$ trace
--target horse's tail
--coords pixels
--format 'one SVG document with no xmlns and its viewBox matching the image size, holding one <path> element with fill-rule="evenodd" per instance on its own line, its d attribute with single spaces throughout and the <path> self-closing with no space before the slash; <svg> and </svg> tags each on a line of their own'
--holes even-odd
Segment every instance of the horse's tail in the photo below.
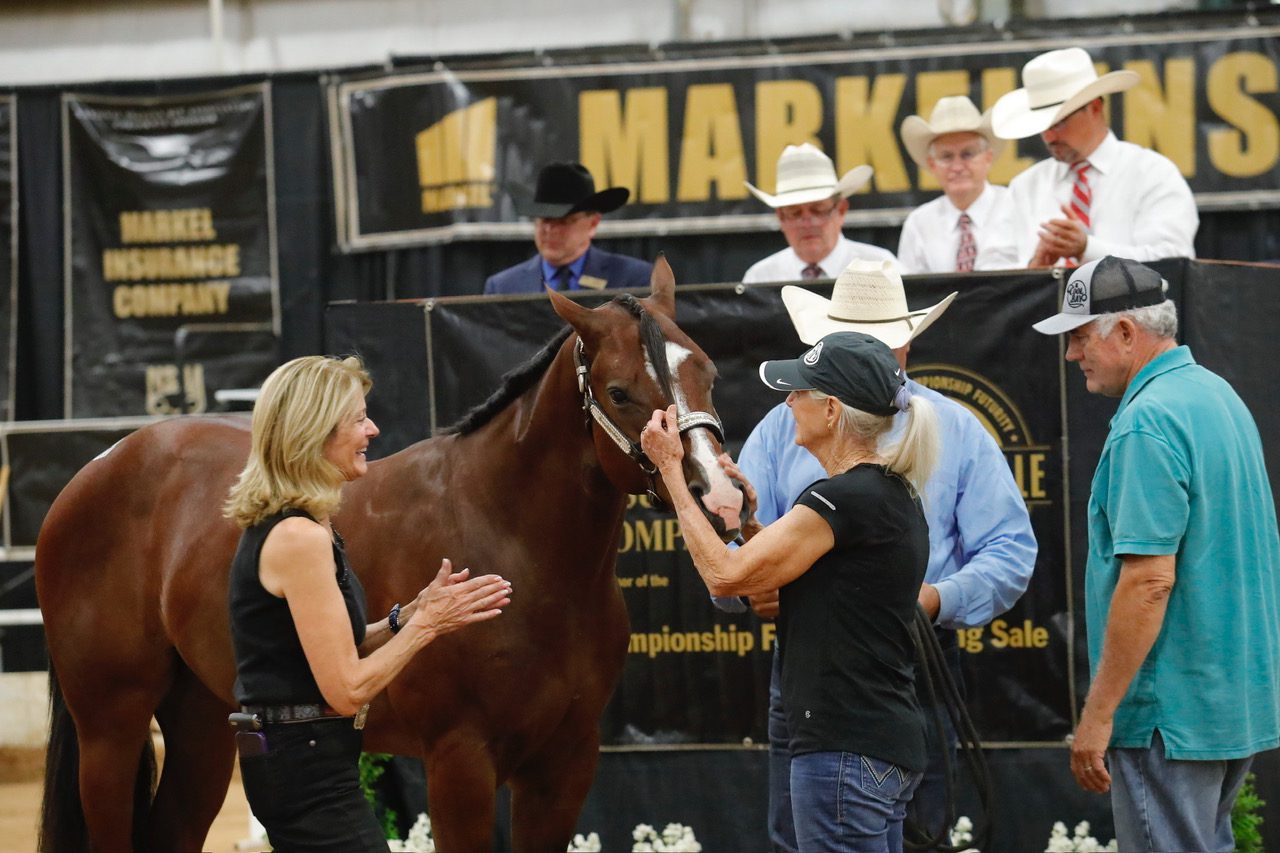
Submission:
<svg viewBox="0 0 1280 853">
<path fill-rule="evenodd" d="M 77 734 L 51 660 L 49 669 L 50 729 L 46 758 L 41 822 L 38 849 L 44 853 L 88 851 L 88 841 L 79 788 L 79 748 Z"/>
<path fill-rule="evenodd" d="M 79 746 L 77 733 L 51 661 L 49 669 L 50 731 L 46 757 L 42 811 L 38 848 L 43 853 L 79 853 L 90 849 L 79 784 Z M 135 849 L 144 849 L 148 818 L 154 787 L 156 766 L 154 748 L 149 736 L 143 747 L 134 789 L 133 840 Z"/>
</svg>

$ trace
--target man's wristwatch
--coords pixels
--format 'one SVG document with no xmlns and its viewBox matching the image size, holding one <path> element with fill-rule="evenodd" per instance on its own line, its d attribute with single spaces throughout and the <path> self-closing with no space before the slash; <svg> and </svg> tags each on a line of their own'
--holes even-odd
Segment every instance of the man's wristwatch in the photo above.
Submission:
<svg viewBox="0 0 1280 853">
<path fill-rule="evenodd" d="M 392 606 L 388 615 L 388 622 L 390 630 L 394 634 L 399 633 L 401 626 L 399 619 L 401 605 L 397 603 Z"/>
</svg>

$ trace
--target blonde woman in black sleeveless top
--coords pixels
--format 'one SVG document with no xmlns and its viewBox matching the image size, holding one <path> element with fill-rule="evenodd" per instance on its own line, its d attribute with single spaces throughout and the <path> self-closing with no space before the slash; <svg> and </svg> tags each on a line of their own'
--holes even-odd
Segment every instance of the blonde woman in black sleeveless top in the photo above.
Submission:
<svg viewBox="0 0 1280 853">
<path fill-rule="evenodd" d="M 359 786 L 358 759 L 362 742 L 363 709 L 419 651 L 435 638 L 467 625 L 497 616 L 510 600 L 511 584 L 494 574 L 470 579 L 444 561 L 435 580 L 409 604 L 376 623 L 366 624 L 364 590 L 348 563 L 341 538 L 329 522 L 339 503 L 342 484 L 367 472 L 366 449 L 379 430 L 367 415 L 364 398 L 372 382 L 358 360 L 314 356 L 291 360 L 268 376 L 254 409 L 250 458 L 228 498 L 224 513 L 245 530 L 232 565 L 229 596 L 230 619 L 237 666 L 236 695 L 243 713 L 234 716 L 244 792 L 276 851 L 386 852 L 387 846 L 380 827 Z"/>
</svg>

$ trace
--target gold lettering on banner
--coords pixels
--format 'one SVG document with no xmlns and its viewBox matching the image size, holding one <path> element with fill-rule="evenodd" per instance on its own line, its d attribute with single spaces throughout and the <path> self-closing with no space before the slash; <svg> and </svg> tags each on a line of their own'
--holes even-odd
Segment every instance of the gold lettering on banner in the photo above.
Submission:
<svg viewBox="0 0 1280 853">
<path fill-rule="evenodd" d="M 739 115 L 733 89 L 730 84 L 699 84 L 687 88 L 677 191 L 677 200 L 683 202 L 698 202 L 711 200 L 713 183 L 716 198 L 723 200 L 739 199 L 747 196 L 745 163 Z"/>
<path fill-rule="evenodd" d="M 211 209 L 207 208 L 192 208 L 188 209 L 123 211 L 118 215 L 122 243 L 202 242 L 214 240 L 218 237 L 213 225 Z"/>
<path fill-rule="evenodd" d="M 1021 411 L 1004 390 L 979 373 L 955 365 L 931 364 L 913 368 L 912 377 L 916 382 L 945 396 L 969 410 L 996 441 L 1004 454 L 1025 502 L 1029 505 L 1050 503 L 1048 487 L 1046 483 L 1048 456 L 1048 448 L 1034 444 Z"/>
<path fill-rule="evenodd" d="M 623 186 L 631 190 L 634 202 L 649 204 L 667 203 L 670 197 L 668 114 L 668 93 L 665 87 L 627 89 L 624 101 L 618 90 L 583 91 L 579 96 L 580 158 L 600 186 Z"/>
<path fill-rule="evenodd" d="M 1208 133 L 1208 154 L 1212 165 L 1225 175 L 1232 177 L 1249 177 L 1266 173 L 1275 169 L 1280 152 L 1280 130 L 1275 113 L 1249 95 L 1277 92 L 1277 70 L 1273 61 L 1266 56 L 1252 52 L 1228 53 L 1213 63 L 1207 76 L 1207 95 L 1210 108 L 1235 129 L 1217 128 Z"/>
<path fill-rule="evenodd" d="M 621 538 L 618 549 L 619 553 L 638 551 L 669 552 L 686 549 L 678 519 L 672 518 L 659 518 L 654 520 L 636 519 L 624 519 Z"/>
<path fill-rule="evenodd" d="M 764 651 L 772 651 L 776 642 L 777 625 L 774 621 L 762 622 L 760 627 L 761 635 L 761 649 Z"/>
<path fill-rule="evenodd" d="M 673 631 L 669 625 L 662 625 L 660 630 L 647 632 L 633 632 L 630 637 L 628 653 L 641 655 L 653 659 L 663 654 L 710 653 L 730 654 L 742 658 L 757 648 L 756 634 L 748 630 L 739 631 L 735 625 L 724 626 L 717 624 L 709 631 Z"/>
<path fill-rule="evenodd" d="M 117 318 L 165 317 L 227 314 L 229 309 L 230 282 L 219 282 L 121 285 L 113 290 L 113 310 Z"/>
<path fill-rule="evenodd" d="M 1182 175 L 1189 178 L 1195 176 L 1195 61 L 1190 58 L 1172 58 L 1165 61 L 1163 87 L 1153 62 L 1144 59 L 1125 62 L 1125 68 L 1139 74 L 1139 84 L 1124 94 L 1124 136 L 1127 141 L 1158 151 L 1175 163 Z"/>
<path fill-rule="evenodd" d="M 927 121 L 934 107 L 941 98 L 960 95 L 968 96 L 970 87 L 969 72 L 965 70 L 950 70 L 948 71 L 927 71 L 918 73 L 915 78 L 916 113 Z M 918 171 L 918 188 L 924 190 L 939 190 L 941 185 L 931 172 L 922 166 Z"/>
<path fill-rule="evenodd" d="M 452 112 L 415 136 L 415 147 L 421 196 L 421 210 L 425 214 L 492 206 L 495 182 L 497 99 L 491 97 Z"/>
<path fill-rule="evenodd" d="M 1047 648 L 1049 644 L 1049 633 L 1047 628 L 1038 625 L 1031 619 L 1023 619 L 1020 624 L 1012 624 L 1004 619 L 996 619 L 987 627 L 960 628 L 956 631 L 959 648 L 967 653 L 974 654 L 982 652 L 987 645 L 994 649 L 1040 649 Z M 990 633 L 989 639 L 985 638 L 988 628 Z"/>
<path fill-rule="evenodd" d="M 1018 88 L 1016 69 L 1005 67 L 994 67 L 983 70 L 981 75 L 983 98 L 981 109 L 985 111 L 992 108 L 997 100 L 1003 95 Z M 1009 141 L 994 162 L 988 178 L 991 183 L 1005 186 L 1016 175 L 1034 163 L 1035 157 L 1018 157 L 1018 142 Z M 1034 144 L 1039 144 L 1037 139 Z"/>
<path fill-rule="evenodd" d="M 113 314 L 119 319 L 161 317 L 224 315 L 229 313 L 230 280 L 241 276 L 241 246 L 236 243 L 212 243 L 218 237 L 211 208 L 187 208 L 179 209 L 122 211 L 118 214 L 119 236 L 124 247 L 103 249 L 101 256 L 103 281 L 116 284 L 111 293 Z M 150 246 L 129 244 L 168 242 L 172 245 Z M 161 371 L 154 374 L 153 382 L 161 382 Z M 211 281 L 190 281 L 193 279 L 216 279 Z"/>
<path fill-rule="evenodd" d="M 146 365 L 145 372 L 145 410 L 147 414 L 158 415 L 178 414 L 183 411 L 178 396 L 182 389 L 178 380 L 178 370 L 175 364 Z M 207 405 L 203 369 L 203 364 L 184 364 L 184 378 L 188 413 L 200 413 L 206 411 Z"/>
<path fill-rule="evenodd" d="M 761 81 L 755 88 L 756 162 L 756 186 L 766 191 L 776 188 L 776 167 L 778 157 L 787 145 L 809 143 L 819 148 L 823 147 L 818 137 L 823 121 L 823 102 L 821 92 L 815 84 L 802 80 Z"/>
<path fill-rule="evenodd" d="M 874 185 L 879 192 L 902 192 L 910 188 L 894 124 L 906 85 L 906 74 L 895 73 L 878 75 L 872 83 L 866 76 L 842 77 L 836 79 L 836 173 L 841 174 L 864 163 L 874 167 Z M 869 191 L 869 185 L 860 192 Z"/>
<path fill-rule="evenodd" d="M 103 277 L 107 281 L 147 281 L 180 278 L 233 278 L 241 275 L 239 244 L 212 244 L 210 245 L 103 249 Z"/>
</svg>

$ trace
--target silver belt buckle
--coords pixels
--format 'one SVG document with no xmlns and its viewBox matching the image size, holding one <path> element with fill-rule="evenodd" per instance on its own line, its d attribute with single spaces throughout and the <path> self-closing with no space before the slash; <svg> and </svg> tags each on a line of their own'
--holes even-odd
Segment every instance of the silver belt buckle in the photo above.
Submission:
<svg viewBox="0 0 1280 853">
<path fill-rule="evenodd" d="M 353 721 L 353 726 L 355 730 L 362 730 L 365 726 L 366 721 L 370 705 L 367 703 L 361 707 L 356 714 Z"/>
</svg>

